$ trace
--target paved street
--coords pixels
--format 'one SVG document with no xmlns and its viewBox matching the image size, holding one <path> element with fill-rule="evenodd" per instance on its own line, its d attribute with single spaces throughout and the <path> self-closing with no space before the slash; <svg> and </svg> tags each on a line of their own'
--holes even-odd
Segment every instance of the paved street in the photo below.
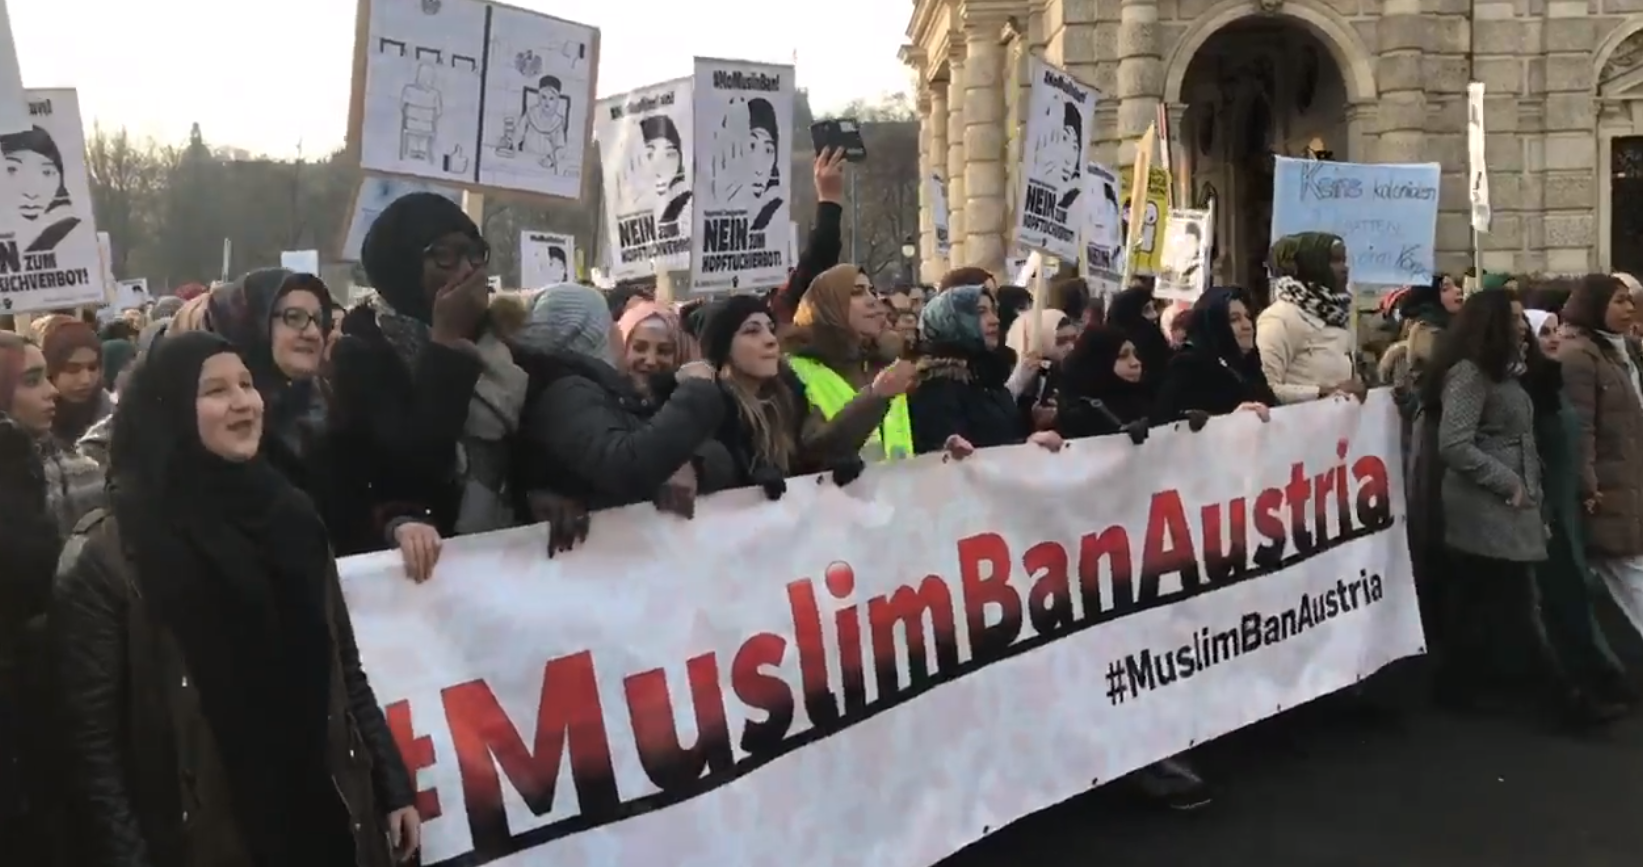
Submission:
<svg viewBox="0 0 1643 867">
<path fill-rule="evenodd" d="M 1456 717 L 1425 707 L 1419 665 L 1403 665 L 1374 684 L 1377 702 L 1410 708 L 1401 718 L 1346 722 L 1328 709 L 1314 707 L 1238 732 L 1194 754 L 1217 789 L 1216 803 L 1192 814 L 1170 814 L 1137 806 L 1114 791 L 1097 792 L 1028 817 L 945 861 L 940 867 L 1086 867 L 1607 867 L 1637 867 L 1643 859 L 1643 715 L 1634 716 L 1609 729 L 1583 736 L 1556 733 L 1533 722 Z M 1634 674 L 1643 672 L 1643 647 L 1625 646 Z M 1612 628 L 1609 635 L 1635 640 Z"/>
</svg>

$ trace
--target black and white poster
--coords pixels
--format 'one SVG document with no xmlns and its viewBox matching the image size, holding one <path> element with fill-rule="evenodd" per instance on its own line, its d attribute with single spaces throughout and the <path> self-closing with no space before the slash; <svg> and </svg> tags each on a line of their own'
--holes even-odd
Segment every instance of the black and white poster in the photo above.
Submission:
<svg viewBox="0 0 1643 867">
<path fill-rule="evenodd" d="M 1208 209 L 1176 209 L 1169 210 L 1154 292 L 1157 298 L 1189 302 L 1194 302 L 1207 289 L 1212 268 L 1211 255 L 1213 244 L 1213 222 L 1212 211 Z"/>
<path fill-rule="evenodd" d="M 521 290 L 532 290 L 545 288 L 573 281 L 575 274 L 575 258 L 574 237 L 564 234 L 528 230 L 521 233 L 520 248 Z"/>
<path fill-rule="evenodd" d="M 1035 57 L 1030 60 L 1031 85 L 1023 153 L 1023 176 L 1017 208 L 1016 242 L 1019 247 L 1039 250 L 1058 259 L 1075 260 L 1079 257 L 1078 240 L 1082 227 L 1085 192 L 1083 173 L 1098 93 L 1063 71 Z"/>
<path fill-rule="evenodd" d="M 647 87 L 599 101 L 596 107 L 594 134 L 600 149 L 607 232 L 610 240 L 609 276 L 617 280 L 648 277 L 656 270 L 685 270 L 689 268 L 693 186 L 692 79 L 684 78 Z"/>
<path fill-rule="evenodd" d="M 787 278 L 790 216 L 793 97 L 793 66 L 697 58 L 693 97 L 696 176 L 693 183 L 692 252 L 692 292 L 769 288 L 780 284 Z"/>
<path fill-rule="evenodd" d="M 1117 174 L 1104 165 L 1089 161 L 1085 168 L 1085 206 L 1083 210 L 1083 274 L 1094 293 L 1104 296 L 1115 294 L 1122 289 L 1123 216 L 1120 204 L 1119 182 Z"/>
<path fill-rule="evenodd" d="M 76 92 L 72 89 L 25 90 L 31 124 L 26 130 L 0 136 L 0 154 L 5 162 L 3 207 L 0 211 L 0 312 L 25 312 L 105 303 L 112 288 L 105 285 L 105 266 L 100 253 L 85 162 L 85 141 Z"/>
<path fill-rule="evenodd" d="M 935 252 L 938 257 L 947 257 L 951 251 L 951 240 L 949 216 L 945 182 L 939 173 L 931 173 L 926 180 L 934 231 L 936 248 Z"/>
</svg>

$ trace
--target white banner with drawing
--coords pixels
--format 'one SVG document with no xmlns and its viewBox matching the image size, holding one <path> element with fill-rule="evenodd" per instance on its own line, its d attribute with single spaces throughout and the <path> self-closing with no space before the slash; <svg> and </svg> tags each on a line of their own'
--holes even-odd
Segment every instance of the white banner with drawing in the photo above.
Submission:
<svg viewBox="0 0 1643 867">
<path fill-rule="evenodd" d="M 665 82 L 601 100 L 596 107 L 594 135 L 600 149 L 603 178 L 605 228 L 613 245 L 608 274 L 618 280 L 649 277 L 657 270 L 685 270 L 689 268 L 693 185 L 693 125 L 692 78 Z"/>
<path fill-rule="evenodd" d="M 113 287 L 108 284 L 109 266 L 99 243 L 85 158 L 85 138 L 77 95 L 74 89 L 25 90 L 31 124 L 28 129 L 0 136 L 0 148 L 9 180 L 0 206 L 0 313 L 21 313 L 106 303 Z"/>
<path fill-rule="evenodd" d="M 1076 261 L 1079 257 L 1078 240 L 1083 221 L 1085 183 L 1082 177 L 1098 93 L 1063 71 L 1034 57 L 1027 61 L 1031 84 L 1023 150 L 1023 171 L 1017 198 L 1015 240 L 1017 247 L 1038 250 L 1057 259 Z"/>
<path fill-rule="evenodd" d="M 520 248 L 521 290 L 540 289 L 574 281 L 575 243 L 573 235 L 528 230 L 521 233 Z"/>
<path fill-rule="evenodd" d="M 752 489 L 706 497 L 690 522 L 647 505 L 594 515 L 586 547 L 549 560 L 541 527 L 449 540 L 432 581 L 413 585 L 392 551 L 342 561 L 343 581 L 365 665 L 418 784 L 427 865 L 927 867 L 996 828 L 1145 765 L 1345 686 L 1424 648 L 1405 535 L 1397 412 L 1384 389 L 1366 401 L 1328 400 L 1275 410 L 1268 425 L 1247 412 L 1215 419 L 1201 432 L 1161 427 L 1139 447 L 1123 436 L 1074 441 L 1059 455 L 1028 446 L 985 450 L 956 465 L 933 456 L 871 469 L 847 488 L 804 480 L 774 503 Z"/>
</svg>

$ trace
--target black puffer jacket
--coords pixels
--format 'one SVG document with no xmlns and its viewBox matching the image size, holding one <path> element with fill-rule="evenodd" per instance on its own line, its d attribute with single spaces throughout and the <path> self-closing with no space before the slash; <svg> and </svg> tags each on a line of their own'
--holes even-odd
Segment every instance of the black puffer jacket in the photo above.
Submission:
<svg viewBox="0 0 1643 867">
<path fill-rule="evenodd" d="M 610 365 L 571 355 L 552 355 L 550 363 L 538 367 L 542 388 L 527 405 L 521 419 L 527 446 L 518 457 L 525 463 L 523 476 L 531 488 L 548 488 L 577 500 L 590 510 L 613 508 L 651 500 L 667 480 L 687 462 L 695 465 L 698 475 L 698 491 L 704 493 L 730 486 L 734 480 L 728 454 L 713 438 L 724 417 L 727 403 L 719 386 L 708 380 L 659 381 L 658 401 L 644 401 L 628 379 Z"/>
</svg>

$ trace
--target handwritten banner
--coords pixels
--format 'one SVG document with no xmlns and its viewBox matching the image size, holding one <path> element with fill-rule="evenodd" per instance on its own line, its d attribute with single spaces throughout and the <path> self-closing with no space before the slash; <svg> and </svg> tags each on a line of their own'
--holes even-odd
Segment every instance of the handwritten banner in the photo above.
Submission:
<svg viewBox="0 0 1643 867">
<path fill-rule="evenodd" d="M 1434 269 L 1434 245 L 1439 197 L 1440 164 L 1361 164 L 1276 157 L 1271 240 L 1306 231 L 1333 233 L 1343 238 L 1350 260 L 1352 282 L 1362 285 L 1403 285 L 1430 282 Z"/>
</svg>

